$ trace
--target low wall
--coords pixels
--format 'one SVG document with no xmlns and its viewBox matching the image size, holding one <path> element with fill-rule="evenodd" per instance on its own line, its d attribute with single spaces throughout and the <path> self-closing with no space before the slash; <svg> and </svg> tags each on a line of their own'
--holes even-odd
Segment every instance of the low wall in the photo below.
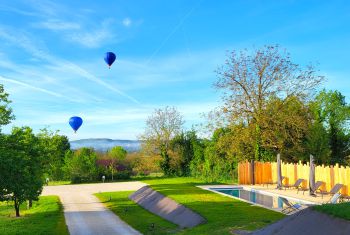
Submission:
<svg viewBox="0 0 350 235">
<path fill-rule="evenodd" d="M 169 221 L 173 223 L 178 225 L 182 228 L 191 228 L 207 221 L 203 217 L 184 206 L 152 189 L 148 186 L 144 186 L 129 196 L 129 198 L 144 208 L 155 214 L 156 214 Z"/>
</svg>

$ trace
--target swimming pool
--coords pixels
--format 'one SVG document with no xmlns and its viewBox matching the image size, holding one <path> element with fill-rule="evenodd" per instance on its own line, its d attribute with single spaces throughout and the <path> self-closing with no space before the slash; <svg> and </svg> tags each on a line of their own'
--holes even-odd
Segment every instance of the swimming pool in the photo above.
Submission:
<svg viewBox="0 0 350 235">
<path fill-rule="evenodd" d="M 281 196 L 266 192 L 253 190 L 254 189 L 248 189 L 241 187 L 232 187 L 230 188 L 207 188 L 208 190 L 222 194 L 228 195 L 250 203 L 262 206 L 271 209 L 280 211 L 285 206 L 282 201 Z M 287 198 L 288 200 L 294 204 L 297 203 L 302 205 L 307 206 L 314 203 L 296 199 L 297 198 Z"/>
</svg>

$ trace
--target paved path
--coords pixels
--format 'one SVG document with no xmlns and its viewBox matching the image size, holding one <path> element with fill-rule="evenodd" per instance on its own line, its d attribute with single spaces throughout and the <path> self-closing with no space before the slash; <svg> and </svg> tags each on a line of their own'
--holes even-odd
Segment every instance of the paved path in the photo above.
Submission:
<svg viewBox="0 0 350 235">
<path fill-rule="evenodd" d="M 51 186 L 45 186 L 42 193 L 43 196 L 48 195 L 57 195 L 59 196 L 64 208 L 64 213 L 67 226 L 71 235 L 102 235 L 106 234 L 135 235 L 139 235 L 140 233 L 121 220 L 121 219 L 112 212 L 106 208 L 104 206 L 93 194 L 101 192 L 124 191 L 137 190 L 147 184 L 139 182 L 121 182 L 119 183 L 89 184 L 73 185 Z"/>
<path fill-rule="evenodd" d="M 321 213 L 310 208 L 301 211 L 290 216 L 288 216 L 283 219 L 260 230 L 248 234 L 257 235 L 311 235 L 315 234 L 320 235 L 350 235 L 350 222 L 346 220 L 341 219 L 327 215 L 328 214 Z"/>
</svg>

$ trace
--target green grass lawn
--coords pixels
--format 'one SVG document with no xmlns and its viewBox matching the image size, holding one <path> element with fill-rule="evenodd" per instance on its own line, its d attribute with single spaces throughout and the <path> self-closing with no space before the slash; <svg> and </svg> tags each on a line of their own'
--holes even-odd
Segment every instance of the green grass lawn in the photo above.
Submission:
<svg viewBox="0 0 350 235">
<path fill-rule="evenodd" d="M 143 182 L 150 184 L 152 188 L 199 213 L 207 220 L 207 224 L 203 224 L 191 229 L 179 230 L 173 230 L 175 225 L 165 224 L 166 221 L 157 216 L 151 214 L 131 201 L 126 197 L 132 192 L 116 193 L 112 193 L 112 201 L 106 204 L 118 215 L 129 224 L 143 233 L 148 232 L 150 223 L 155 223 L 157 227 L 163 228 L 168 228 L 169 233 L 184 234 L 196 234 L 200 235 L 209 234 L 231 234 L 230 231 L 235 229 L 248 230 L 254 230 L 263 227 L 284 217 L 283 214 L 250 204 L 201 189 L 194 185 L 205 184 L 201 181 L 193 178 L 165 178 L 161 179 L 144 180 Z M 109 199 L 110 192 L 98 196 L 103 200 Z M 124 207 L 131 207 L 128 211 L 124 213 Z M 156 230 L 154 234 L 163 234 Z M 142 213 L 142 217 L 138 216 Z"/>
<path fill-rule="evenodd" d="M 177 225 L 173 224 L 150 212 L 144 209 L 137 204 L 132 201 L 127 197 L 134 191 L 128 191 L 124 192 L 100 193 L 95 195 L 102 201 L 106 203 L 107 207 L 120 217 L 120 218 L 145 235 L 150 234 L 165 234 L 174 233 L 177 229 Z M 151 225 L 152 222 L 155 226 L 153 229 Z M 110 196 L 111 200 L 109 202 Z"/>
<path fill-rule="evenodd" d="M 343 202 L 345 203 L 333 204 L 327 204 L 315 206 L 312 208 L 320 212 L 326 213 L 333 216 L 348 220 L 350 220 L 350 202 Z"/>
<path fill-rule="evenodd" d="M 65 221 L 61 204 L 57 196 L 41 196 L 38 202 L 33 202 L 33 205 L 32 209 L 27 210 L 25 204 L 22 204 L 20 209 L 21 217 L 16 219 L 15 214 L 14 207 L 12 203 L 0 202 L 0 234 L 3 235 L 17 234 L 40 235 L 38 234 L 47 235 L 51 234 L 64 235 L 68 234 L 68 230 Z"/>
</svg>

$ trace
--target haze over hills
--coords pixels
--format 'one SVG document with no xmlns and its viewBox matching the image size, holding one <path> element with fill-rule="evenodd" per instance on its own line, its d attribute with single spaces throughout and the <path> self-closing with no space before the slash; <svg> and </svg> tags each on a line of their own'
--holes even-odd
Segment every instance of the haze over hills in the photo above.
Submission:
<svg viewBox="0 0 350 235">
<path fill-rule="evenodd" d="M 71 149 L 75 150 L 84 147 L 94 148 L 96 151 L 105 152 L 115 146 L 119 146 L 123 147 L 126 151 L 131 152 L 139 151 L 141 146 L 141 142 L 137 140 L 116 140 L 105 138 L 90 138 L 88 139 L 82 139 L 78 140 L 70 141 Z"/>
</svg>

